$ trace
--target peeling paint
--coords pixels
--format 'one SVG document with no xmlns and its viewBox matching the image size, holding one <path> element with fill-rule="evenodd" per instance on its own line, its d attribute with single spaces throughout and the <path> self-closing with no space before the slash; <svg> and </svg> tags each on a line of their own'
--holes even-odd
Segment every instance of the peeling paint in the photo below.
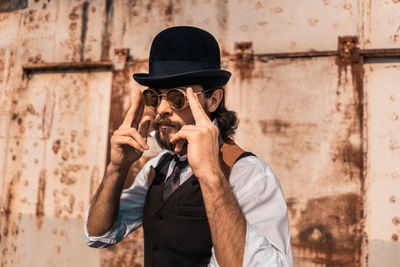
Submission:
<svg viewBox="0 0 400 267">
<path fill-rule="evenodd" d="M 284 163 L 275 168 L 282 182 L 290 179 L 291 186 L 284 186 L 291 226 L 295 261 L 300 266 L 320 265 L 329 266 L 360 266 L 361 229 L 365 226 L 363 211 L 366 193 L 364 186 L 364 173 L 368 171 L 368 166 L 364 166 L 365 138 L 363 117 L 371 116 L 364 111 L 363 60 L 360 50 L 367 48 L 391 47 L 399 42 L 399 28 L 396 22 L 398 0 L 385 3 L 324 0 L 306 8 L 297 3 L 258 1 L 133 1 L 61 1 L 37 0 L 29 2 L 19 0 L 0 4 L 0 31 L 6 38 L 0 51 L 1 112 L 3 157 L 2 203 L 0 231 L 1 265 L 8 266 L 30 261 L 18 240 L 31 240 L 32 234 L 45 238 L 48 222 L 56 219 L 59 225 L 50 225 L 49 252 L 40 263 L 70 266 L 75 258 L 84 260 L 68 247 L 54 241 L 61 240 L 70 245 L 83 237 L 76 237 L 71 230 L 76 222 L 82 220 L 83 214 L 102 177 L 105 159 L 95 154 L 107 154 L 103 135 L 110 135 L 119 126 L 128 107 L 131 93 L 139 88 L 132 84 L 132 73 L 147 71 L 146 59 L 153 34 L 164 27 L 185 24 L 196 25 L 207 29 L 218 38 L 224 58 L 223 67 L 232 72 L 236 84 L 229 83 L 228 97 L 240 91 L 241 97 L 255 94 L 260 99 L 258 106 L 273 105 L 275 109 L 261 108 L 242 102 L 242 123 L 248 128 L 243 136 L 259 133 L 261 146 L 248 146 L 249 150 L 262 148 L 264 159 L 274 162 L 276 157 Z M 302 60 L 297 58 L 292 60 L 254 56 L 254 50 L 258 53 L 335 50 L 335 39 L 341 32 L 358 34 L 360 39 L 349 37 L 339 39 L 339 55 L 336 61 L 338 75 L 325 83 L 331 69 L 319 69 L 321 60 L 305 61 L 303 67 L 313 63 L 311 79 L 306 73 L 300 77 L 290 68 Z M 142 234 L 140 230 L 112 249 L 102 250 L 95 262 L 107 266 L 143 266 Z M 112 71 L 112 86 L 104 88 L 94 96 L 90 84 L 101 76 L 90 75 L 98 72 L 98 68 L 89 68 L 87 75 L 76 77 L 83 69 L 69 69 L 74 63 L 81 62 L 90 64 L 89 59 L 107 61 L 107 70 Z M 21 64 L 57 63 L 67 61 L 63 67 L 36 83 L 37 78 L 47 75 L 47 71 L 34 71 L 22 78 Z M 398 214 L 392 213 L 384 221 L 386 242 L 398 245 Z M 392 153 L 398 153 L 400 140 L 394 135 L 380 143 Z M 137 172 L 148 158 L 144 158 L 132 166 L 124 187 L 130 186 Z M 388 192 L 381 198 L 387 206 L 394 207 L 398 204 L 398 195 L 394 192 Z M 388 169 L 386 175 L 391 182 L 398 182 L 400 175 L 397 169 Z M 109 53 L 120 47 L 131 48 L 125 58 Z M 398 122 L 399 111 L 391 110 L 384 117 L 394 123 Z M 385 97 L 386 104 L 395 105 L 399 98 L 396 93 Z M 325 116 L 316 123 L 309 117 L 328 110 Z M 318 192 L 307 191 L 307 184 L 322 186 Z M 336 101 L 331 101 L 330 85 L 336 90 Z M 310 169 L 309 176 L 302 178 L 303 165 Z M 317 102 L 310 106 L 303 98 L 303 94 Z M 109 119 L 109 132 L 100 125 L 108 123 L 98 118 Z M 26 218 L 23 224 L 16 219 L 18 213 Z M 304 82 L 311 85 L 307 90 L 300 89 Z M 318 172 L 319 165 L 327 168 L 326 172 Z M 323 132 L 321 125 L 332 127 Z M 112 94 L 109 108 L 108 89 Z M 318 107 L 321 100 L 328 107 Z M 271 96 L 276 103 L 267 102 Z M 279 175 L 292 172 L 297 175 Z M 96 116 L 103 112 L 107 117 Z M 294 111 L 304 113 L 299 117 Z M 241 137 L 238 142 L 247 141 Z"/>
<path fill-rule="evenodd" d="M 304 251 L 308 248 L 308 258 L 311 254 L 314 263 L 333 265 L 358 265 L 361 247 L 361 231 L 359 223 L 362 214 L 359 208 L 361 199 L 358 195 L 352 193 L 350 194 L 338 195 L 313 199 L 309 200 L 298 221 L 297 227 L 299 231 L 297 242 L 296 238 L 293 242 L 294 247 L 300 246 Z"/>
<path fill-rule="evenodd" d="M 89 4 L 88 2 L 84 2 L 82 5 L 82 11 L 81 34 L 80 41 L 81 39 L 80 57 L 80 61 L 83 61 L 84 59 L 85 44 L 86 38 L 87 29 L 88 17 L 88 10 Z"/>
<path fill-rule="evenodd" d="M 234 66 L 235 68 L 239 73 L 241 80 L 250 80 L 255 66 L 253 57 L 252 44 L 251 42 L 245 42 L 241 43 L 235 43 L 235 61 Z"/>
<path fill-rule="evenodd" d="M 107 60 L 109 57 L 109 53 L 111 33 L 110 29 L 112 25 L 112 21 L 113 11 L 114 0 L 106 0 L 105 15 L 105 20 L 103 33 L 101 47 L 101 60 Z"/>
<path fill-rule="evenodd" d="M 38 186 L 37 200 L 36 205 L 36 215 L 37 225 L 39 229 L 42 227 L 42 218 L 44 215 L 45 192 L 46 188 L 46 169 L 41 169 L 43 170 L 40 170 Z"/>
</svg>

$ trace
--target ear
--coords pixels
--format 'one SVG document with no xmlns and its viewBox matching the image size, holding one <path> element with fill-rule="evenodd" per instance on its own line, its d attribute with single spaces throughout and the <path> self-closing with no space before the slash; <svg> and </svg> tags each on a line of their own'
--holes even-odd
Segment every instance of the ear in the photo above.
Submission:
<svg viewBox="0 0 400 267">
<path fill-rule="evenodd" d="M 207 102 L 207 109 L 209 113 L 215 112 L 221 102 L 223 98 L 223 95 L 224 93 L 222 89 L 218 89 L 214 91 L 211 97 L 206 100 Z"/>
</svg>

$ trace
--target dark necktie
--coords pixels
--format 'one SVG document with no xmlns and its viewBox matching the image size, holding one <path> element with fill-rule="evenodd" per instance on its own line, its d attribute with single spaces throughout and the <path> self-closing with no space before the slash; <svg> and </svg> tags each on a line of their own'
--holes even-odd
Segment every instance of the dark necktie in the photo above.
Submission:
<svg viewBox="0 0 400 267">
<path fill-rule="evenodd" d="M 174 156 L 175 164 L 175 166 L 171 174 L 166 180 L 164 186 L 163 195 L 163 199 L 164 201 L 168 199 L 171 194 L 179 187 L 180 183 L 180 173 L 182 169 L 186 166 L 187 162 L 187 160 L 183 161 L 180 161 L 177 156 Z"/>
</svg>

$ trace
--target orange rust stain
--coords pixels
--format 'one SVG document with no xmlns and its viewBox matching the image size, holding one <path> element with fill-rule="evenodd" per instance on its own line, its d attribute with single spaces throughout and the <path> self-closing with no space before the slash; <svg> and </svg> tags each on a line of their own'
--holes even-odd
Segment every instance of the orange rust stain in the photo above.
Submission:
<svg viewBox="0 0 400 267">
<path fill-rule="evenodd" d="M 64 196 L 68 196 L 69 194 L 69 190 L 67 188 L 63 188 L 65 189 L 62 189 L 61 194 Z"/>
<path fill-rule="evenodd" d="M 70 23 L 69 28 L 71 30 L 76 30 L 78 26 L 79 25 L 75 22 L 71 22 L 73 23 Z"/>
<path fill-rule="evenodd" d="M 70 177 L 69 172 L 68 170 L 63 170 L 62 169 L 61 174 L 60 182 L 67 185 L 71 185 L 76 183 L 77 179 L 76 177 Z"/>
<path fill-rule="evenodd" d="M 389 143 L 389 147 L 391 150 L 395 150 L 399 148 L 400 148 L 400 145 L 398 141 L 394 139 L 393 139 L 392 140 L 391 139 Z"/>
<path fill-rule="evenodd" d="M 233 66 L 235 70 L 239 72 L 240 79 L 243 81 L 244 80 L 250 80 L 252 76 L 252 73 L 255 68 L 255 63 L 253 58 L 252 43 L 250 42 L 243 42 L 239 43 L 235 43 L 235 59 L 234 64 Z"/>
<path fill-rule="evenodd" d="M 5 57 L 5 51 L 4 49 L 0 49 L 0 84 L 4 83 L 3 82 L 3 75 L 5 68 L 5 61 L 3 60 Z"/>
<path fill-rule="evenodd" d="M 290 127 L 291 129 L 291 125 L 288 121 L 276 120 L 260 120 L 259 123 L 261 130 L 264 135 L 276 135 L 274 134 L 280 135 L 285 134 Z"/>
<path fill-rule="evenodd" d="M 352 9 L 352 5 L 350 3 L 346 3 L 346 5 L 345 3 L 343 7 L 345 8 L 343 9 L 350 10 Z"/>
<path fill-rule="evenodd" d="M 70 12 L 69 17 L 71 20 L 75 20 L 79 19 L 79 14 L 77 14 L 78 7 L 74 7 L 72 11 Z"/>
<path fill-rule="evenodd" d="M 391 196 L 389 199 L 389 200 L 391 203 L 395 203 L 396 201 L 396 197 L 395 196 Z"/>
<path fill-rule="evenodd" d="M 57 246 L 59 245 L 55 246 L 55 250 L 57 255 L 60 255 L 61 253 L 61 246 Z"/>
<path fill-rule="evenodd" d="M 297 200 L 294 198 L 288 197 L 290 198 L 287 198 L 286 202 L 288 210 L 290 220 L 292 218 L 295 218 L 297 209 L 296 208 Z"/>
<path fill-rule="evenodd" d="M 69 152 L 66 150 L 64 150 L 61 155 L 61 157 L 64 161 L 68 160 L 69 156 Z"/>
<path fill-rule="evenodd" d="M 278 14 L 283 12 L 283 9 L 281 7 L 277 7 L 270 10 L 270 11 L 274 13 Z"/>
<path fill-rule="evenodd" d="M 53 152 L 56 154 L 57 154 L 61 146 L 61 141 L 62 140 L 58 139 L 54 141 L 52 147 Z"/>
<path fill-rule="evenodd" d="M 72 130 L 71 133 L 71 142 L 74 143 L 76 139 L 77 133 L 77 131 L 76 130 Z"/>
<path fill-rule="evenodd" d="M 392 240 L 394 241 L 398 241 L 399 238 L 397 234 L 396 233 L 392 235 Z"/>
<path fill-rule="evenodd" d="M 58 229 L 57 228 L 53 228 L 52 233 L 53 235 L 57 235 L 58 233 Z"/>
<path fill-rule="evenodd" d="M 42 224 L 42 218 L 44 214 L 45 191 L 46 189 L 46 169 L 41 169 L 40 171 L 39 178 L 38 189 L 36 207 L 36 213 L 37 225 L 39 229 L 41 228 Z"/>
<path fill-rule="evenodd" d="M 301 211 L 301 215 L 297 222 L 296 228 L 299 232 L 297 236 L 292 239 L 292 244 L 296 254 L 302 257 L 306 257 L 311 261 L 317 264 L 324 264 L 338 266 L 356 266 L 360 265 L 362 229 L 362 205 L 360 195 L 353 193 L 344 194 L 311 199 L 308 202 L 304 210 Z M 305 249 L 311 252 L 307 255 L 300 255 Z"/>
<path fill-rule="evenodd" d="M 6 220 L 6 225 L 8 225 L 9 219 L 10 214 L 13 212 L 13 203 L 16 198 L 16 187 L 20 180 L 21 175 L 22 175 L 21 171 L 18 171 L 16 175 L 13 176 L 13 177 L 8 185 L 8 187 L 6 195 L 6 199 L 4 207 L 4 212 Z"/>
<path fill-rule="evenodd" d="M 92 170 L 90 180 L 89 197 L 89 202 L 90 202 L 100 182 L 100 175 L 98 166 L 94 166 Z"/>
<path fill-rule="evenodd" d="M 74 209 L 75 200 L 75 196 L 72 194 L 70 194 L 68 201 L 68 205 L 65 205 L 63 208 L 67 213 L 72 214 Z"/>
<path fill-rule="evenodd" d="M 309 25 L 313 27 L 317 25 L 319 21 L 317 18 L 309 18 L 308 21 Z"/>
</svg>

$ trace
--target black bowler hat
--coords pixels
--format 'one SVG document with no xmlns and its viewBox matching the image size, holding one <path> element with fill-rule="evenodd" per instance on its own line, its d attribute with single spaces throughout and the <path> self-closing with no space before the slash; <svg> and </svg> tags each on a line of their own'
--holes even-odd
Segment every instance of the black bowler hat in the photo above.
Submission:
<svg viewBox="0 0 400 267">
<path fill-rule="evenodd" d="M 151 47 L 149 61 L 149 73 L 134 73 L 133 78 L 140 84 L 146 86 L 157 88 L 167 88 L 187 85 L 222 86 L 226 84 L 231 76 L 230 72 L 221 69 L 220 64 L 220 52 L 218 44 L 216 40 L 210 33 L 198 28 L 186 26 L 179 26 L 166 29 L 159 33 L 154 39 Z"/>
</svg>

